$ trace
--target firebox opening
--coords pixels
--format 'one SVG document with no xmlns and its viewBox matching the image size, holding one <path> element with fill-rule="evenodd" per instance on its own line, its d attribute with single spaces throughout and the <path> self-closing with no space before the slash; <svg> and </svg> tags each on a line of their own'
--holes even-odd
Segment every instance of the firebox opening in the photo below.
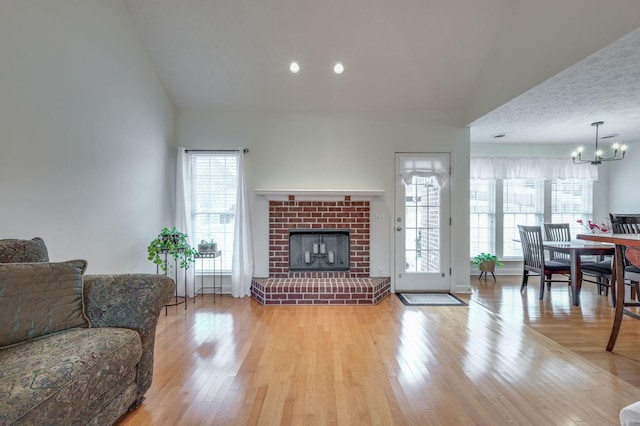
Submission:
<svg viewBox="0 0 640 426">
<path fill-rule="evenodd" d="M 289 229 L 289 271 L 349 271 L 350 265 L 350 230 L 346 229 Z"/>
</svg>

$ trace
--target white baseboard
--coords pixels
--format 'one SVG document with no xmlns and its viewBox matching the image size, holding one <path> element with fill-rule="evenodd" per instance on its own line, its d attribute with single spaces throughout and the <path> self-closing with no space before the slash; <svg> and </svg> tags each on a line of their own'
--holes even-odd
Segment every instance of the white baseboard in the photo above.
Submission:
<svg viewBox="0 0 640 426">
<path fill-rule="evenodd" d="M 464 284 L 462 285 L 458 285 L 453 287 L 452 291 L 453 293 L 466 294 L 472 293 L 472 289 L 470 284 Z"/>
</svg>

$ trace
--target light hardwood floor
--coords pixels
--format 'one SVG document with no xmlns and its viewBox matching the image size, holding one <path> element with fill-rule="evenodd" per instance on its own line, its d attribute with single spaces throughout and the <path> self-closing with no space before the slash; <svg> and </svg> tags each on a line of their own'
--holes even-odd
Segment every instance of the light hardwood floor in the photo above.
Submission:
<svg viewBox="0 0 640 426">
<path fill-rule="evenodd" d="M 511 425 L 616 425 L 621 407 L 640 399 L 640 321 L 625 318 L 615 353 L 605 353 L 613 312 L 609 301 L 585 283 L 580 307 L 571 307 L 567 288 L 557 283 L 541 303 L 537 298 L 537 284 L 520 294 L 518 277 L 498 277 L 498 282 L 471 279 L 475 292 L 460 297 L 469 300 L 469 307 L 407 307 L 393 294 L 376 306 L 262 306 L 250 299 L 217 298 L 215 305 L 211 296 L 200 297 L 185 310 L 180 306 L 162 313 L 158 327 L 154 380 L 142 407 L 120 419 L 119 425 L 369 425 Z"/>
</svg>

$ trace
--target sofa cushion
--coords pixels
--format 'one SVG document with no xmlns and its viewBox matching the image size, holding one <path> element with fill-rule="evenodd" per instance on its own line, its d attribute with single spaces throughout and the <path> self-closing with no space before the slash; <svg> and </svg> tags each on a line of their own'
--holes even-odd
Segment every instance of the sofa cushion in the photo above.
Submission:
<svg viewBox="0 0 640 426">
<path fill-rule="evenodd" d="M 48 262 L 49 260 L 47 248 L 42 238 L 37 237 L 30 240 L 10 239 L 0 239 L 0 263 L 14 263 L 37 262 Z"/>
<path fill-rule="evenodd" d="M 20 342 L 47 334 L 72 328 L 89 325 L 83 309 L 83 289 L 82 276 L 86 268 L 86 260 L 74 260 L 60 263 L 14 263 L 0 264 L 0 347 Z"/>
<path fill-rule="evenodd" d="M 55 424 L 85 424 L 134 383 L 136 365 L 139 361 L 142 351 L 139 335 L 136 331 L 122 328 L 75 328 L 0 349 L 0 424 L 52 424 L 51 419 L 55 419 Z M 132 403 L 136 393 L 132 392 L 125 403 Z"/>
</svg>

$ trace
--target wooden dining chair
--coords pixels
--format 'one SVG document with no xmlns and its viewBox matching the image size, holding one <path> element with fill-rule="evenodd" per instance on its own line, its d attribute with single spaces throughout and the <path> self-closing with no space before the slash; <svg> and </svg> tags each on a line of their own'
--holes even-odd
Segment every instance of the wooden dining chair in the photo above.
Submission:
<svg viewBox="0 0 640 426">
<path fill-rule="evenodd" d="M 567 223 L 544 223 L 545 240 L 550 241 L 570 241 L 571 239 L 570 225 Z M 549 250 L 549 259 L 555 261 L 570 263 L 570 257 L 568 253 Z"/>
<path fill-rule="evenodd" d="M 613 257 L 608 257 L 602 260 L 594 262 L 585 262 L 581 264 L 582 281 L 594 283 L 598 286 L 598 294 L 608 296 L 610 287 L 612 290 L 613 303 L 615 304 L 615 287 L 612 282 L 613 261 Z"/>
<path fill-rule="evenodd" d="M 582 265 L 581 270 L 583 276 L 583 280 L 589 282 L 595 282 L 599 287 L 599 292 L 601 295 L 601 289 L 605 289 L 604 294 L 608 296 L 608 289 L 611 288 L 612 304 L 614 307 L 616 303 L 616 288 L 612 280 L 614 263 L 613 265 L 613 259 L 606 259 L 598 262 L 586 263 Z M 623 215 L 610 213 L 611 227 L 614 234 L 640 234 L 640 215 L 633 214 Z M 640 268 L 631 264 L 628 260 L 624 259 L 625 265 L 624 274 L 625 284 L 631 288 L 630 300 L 637 300 L 640 296 Z M 596 280 L 596 282 L 584 277 L 584 275 L 592 277 Z"/>
<path fill-rule="evenodd" d="M 565 275 L 570 277 L 570 266 L 568 263 L 545 259 L 541 226 L 530 226 L 518 225 L 523 255 L 523 275 L 521 287 L 522 292 L 527 285 L 530 274 L 536 274 L 540 276 L 540 292 L 539 299 L 542 301 L 546 283 L 549 287 L 552 282 L 563 282 L 570 285 L 570 278 L 567 280 L 561 280 L 553 279 L 553 275 L 560 274 Z"/>
<path fill-rule="evenodd" d="M 605 259 L 601 259 L 595 262 L 589 260 L 581 262 L 581 272 L 583 275 L 583 281 L 597 284 L 598 294 L 608 296 L 611 285 L 612 257 L 608 257 Z M 570 224 L 566 223 L 544 223 L 545 236 L 547 241 L 571 241 L 571 237 Z M 562 262 L 570 263 L 570 255 L 567 253 L 550 250 L 550 260 Z M 593 279 L 584 278 L 585 274 Z"/>
<path fill-rule="evenodd" d="M 613 233 L 616 234 L 620 233 L 623 234 L 640 234 L 640 214 L 614 214 L 610 213 L 609 215 L 610 217 Z"/>
<path fill-rule="evenodd" d="M 614 214 L 610 213 L 612 228 L 614 234 L 640 234 L 640 214 Z M 625 258 L 624 278 L 626 283 L 631 286 L 631 299 L 636 301 L 636 298 L 640 298 L 640 269 L 632 264 Z"/>
<path fill-rule="evenodd" d="M 545 223 L 544 226 L 545 236 L 547 240 L 552 241 L 570 241 L 571 237 L 570 224 L 566 223 Z"/>
</svg>

